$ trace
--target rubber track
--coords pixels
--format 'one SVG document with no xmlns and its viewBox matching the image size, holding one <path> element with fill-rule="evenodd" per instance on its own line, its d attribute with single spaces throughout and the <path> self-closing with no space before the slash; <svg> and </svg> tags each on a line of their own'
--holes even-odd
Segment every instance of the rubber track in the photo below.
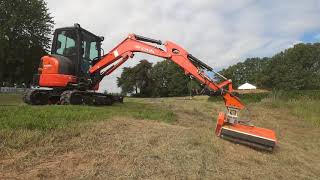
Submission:
<svg viewBox="0 0 320 180">
<path fill-rule="evenodd" d="M 32 105 L 43 105 L 48 104 L 48 102 L 44 103 L 37 104 L 33 103 L 37 100 L 33 99 L 31 99 L 36 97 L 34 95 L 37 93 L 48 93 L 48 97 L 50 92 L 46 91 L 48 90 L 34 89 L 28 89 L 23 93 L 23 97 L 22 98 L 25 103 Z"/>
<path fill-rule="evenodd" d="M 92 92 L 82 91 L 64 91 L 61 95 L 60 100 L 60 104 L 65 105 L 78 105 L 82 104 L 91 105 L 112 105 L 113 101 L 113 97 L 109 95 L 104 95 L 106 94 Z M 76 103 L 72 102 L 72 97 L 73 99 L 75 95 L 80 96 L 81 96 L 81 103 Z"/>
</svg>

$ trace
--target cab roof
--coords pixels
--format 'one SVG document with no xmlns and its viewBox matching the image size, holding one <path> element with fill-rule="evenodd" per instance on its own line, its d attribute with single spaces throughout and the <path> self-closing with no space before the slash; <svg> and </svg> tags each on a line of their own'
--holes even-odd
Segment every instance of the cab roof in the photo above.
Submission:
<svg viewBox="0 0 320 180">
<path fill-rule="evenodd" d="M 102 36 L 98 36 L 87 30 L 81 27 L 80 24 L 76 23 L 75 22 L 74 26 L 71 26 L 63 27 L 55 29 L 55 33 L 56 31 L 67 30 L 73 30 L 78 29 L 92 36 L 93 36 L 99 40 L 102 41 L 104 40 L 104 37 Z"/>
</svg>

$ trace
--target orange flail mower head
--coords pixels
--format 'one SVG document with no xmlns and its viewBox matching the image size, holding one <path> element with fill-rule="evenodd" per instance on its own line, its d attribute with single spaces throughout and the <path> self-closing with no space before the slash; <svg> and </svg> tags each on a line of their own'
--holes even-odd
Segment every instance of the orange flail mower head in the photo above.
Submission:
<svg viewBox="0 0 320 180">
<path fill-rule="evenodd" d="M 275 132 L 271 130 L 248 125 L 240 124 L 237 123 L 233 124 L 227 122 L 225 113 L 219 113 L 219 114 L 216 126 L 216 132 L 215 130 L 216 135 L 227 140 L 237 143 L 246 145 L 254 148 L 272 151 L 275 146 L 276 146 L 277 142 L 275 134 Z"/>
</svg>

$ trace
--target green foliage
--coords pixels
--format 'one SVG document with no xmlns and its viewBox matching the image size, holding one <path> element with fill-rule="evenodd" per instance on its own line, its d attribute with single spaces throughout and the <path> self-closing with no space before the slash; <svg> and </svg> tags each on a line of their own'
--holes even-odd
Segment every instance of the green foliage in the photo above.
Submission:
<svg viewBox="0 0 320 180">
<path fill-rule="evenodd" d="M 129 68 L 125 67 L 124 69 L 123 67 L 123 71 L 120 77 L 117 78 L 117 84 L 119 88 L 120 86 L 122 90 L 122 94 L 126 95 L 127 93 L 131 93 L 135 92 L 136 95 L 138 93 L 138 89 L 135 78 L 134 70 L 133 68 Z"/>
<path fill-rule="evenodd" d="M 314 44 L 300 44 L 296 45 L 292 48 L 285 50 L 285 51 L 275 55 L 271 60 L 269 66 L 266 67 L 264 73 L 266 77 L 263 82 L 264 86 L 276 89 L 290 90 L 315 89 L 320 89 L 320 43 L 316 43 Z"/>
<path fill-rule="evenodd" d="M 160 97 L 177 96 L 181 96 L 188 95 L 190 91 L 190 78 L 186 76 L 185 76 L 183 71 L 179 66 L 168 60 L 164 60 L 164 61 L 159 62 L 153 67 L 152 72 L 153 80 L 155 81 L 155 85 L 153 91 L 153 95 L 156 96 Z M 198 83 L 192 82 L 192 88 L 198 87 Z"/>
<path fill-rule="evenodd" d="M 257 86 L 261 86 L 261 80 L 264 78 L 262 73 L 265 67 L 268 66 L 269 60 L 269 58 L 264 57 L 266 58 L 249 58 L 244 61 L 245 62 L 240 62 L 227 68 L 228 69 L 223 69 L 220 73 L 224 75 L 226 77 L 233 80 L 232 81 L 234 86 L 237 87 L 242 84 L 246 82 L 252 83 L 256 85 Z"/>
<path fill-rule="evenodd" d="M 136 80 L 136 83 L 138 87 L 140 90 L 140 96 L 145 97 L 149 97 L 153 94 L 152 93 L 153 84 L 151 70 L 152 72 L 152 63 L 150 63 L 146 60 L 141 60 L 139 64 L 137 64 L 134 68 Z"/>
<path fill-rule="evenodd" d="M 277 54 L 271 58 L 249 58 L 246 60 L 221 71 L 223 75 L 233 80 L 235 87 L 246 82 L 252 83 L 261 88 L 265 88 L 281 90 L 303 90 L 320 89 L 320 43 L 310 44 L 301 44 L 303 43 L 295 45 L 295 46 Z"/>
<path fill-rule="evenodd" d="M 198 82 L 194 80 L 190 81 L 189 77 L 185 76 L 183 70 L 179 66 L 168 60 L 161 61 L 156 64 L 152 67 L 152 63 L 147 62 L 146 60 L 142 60 L 139 64 L 131 68 L 124 68 L 120 78 L 118 78 L 117 85 L 122 88 L 122 93 L 125 94 L 129 93 L 135 96 L 146 97 L 158 97 L 179 96 L 189 95 L 191 89 L 201 88 Z"/>
<path fill-rule="evenodd" d="M 20 83 L 24 82 L 28 84 L 31 80 L 34 72 L 39 62 L 40 57 L 46 53 L 45 49 L 49 48 L 50 38 L 47 36 L 50 35 L 54 23 L 43 0 L 9 0 L 11 1 L 0 0 L 0 83 L 5 82 L 9 85 L 16 83 Z"/>
<path fill-rule="evenodd" d="M 118 87 L 121 87 L 123 95 L 128 93 L 133 94 L 136 96 L 144 97 L 148 97 L 152 95 L 153 82 L 151 72 L 152 67 L 152 63 L 150 63 L 146 60 L 141 60 L 140 63 L 135 66 L 131 68 L 124 68 L 120 78 L 117 78 L 117 83 Z"/>
<path fill-rule="evenodd" d="M 169 75 L 168 72 L 173 70 L 173 68 L 172 63 L 167 60 L 163 60 L 165 61 L 157 62 L 159 63 L 155 64 L 152 70 L 152 76 L 155 83 L 155 87 L 153 91 L 153 95 L 159 97 L 164 97 L 169 96 L 169 91 L 168 86 L 169 82 L 172 78 L 169 77 L 173 75 Z"/>
</svg>

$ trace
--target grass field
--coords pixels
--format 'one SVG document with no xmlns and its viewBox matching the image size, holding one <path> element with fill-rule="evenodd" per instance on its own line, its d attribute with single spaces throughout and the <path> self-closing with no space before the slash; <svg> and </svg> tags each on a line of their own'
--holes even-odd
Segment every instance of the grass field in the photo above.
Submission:
<svg viewBox="0 0 320 180">
<path fill-rule="evenodd" d="M 262 97 L 254 96 L 242 96 L 249 110 L 242 112 L 242 117 L 252 119 L 255 125 L 276 130 L 279 144 L 273 153 L 261 152 L 225 141 L 214 135 L 215 121 L 219 111 L 224 111 L 223 101 L 202 96 L 196 97 L 191 100 L 182 97 L 176 98 L 126 98 L 124 103 L 105 107 L 77 106 L 31 106 L 23 104 L 19 95 L 5 94 L 0 94 L 0 179 L 119 179 L 260 179 L 316 179 L 320 177 L 320 95 L 318 91 L 302 93 L 298 92 L 288 93 L 281 92 L 271 93 Z"/>
</svg>

